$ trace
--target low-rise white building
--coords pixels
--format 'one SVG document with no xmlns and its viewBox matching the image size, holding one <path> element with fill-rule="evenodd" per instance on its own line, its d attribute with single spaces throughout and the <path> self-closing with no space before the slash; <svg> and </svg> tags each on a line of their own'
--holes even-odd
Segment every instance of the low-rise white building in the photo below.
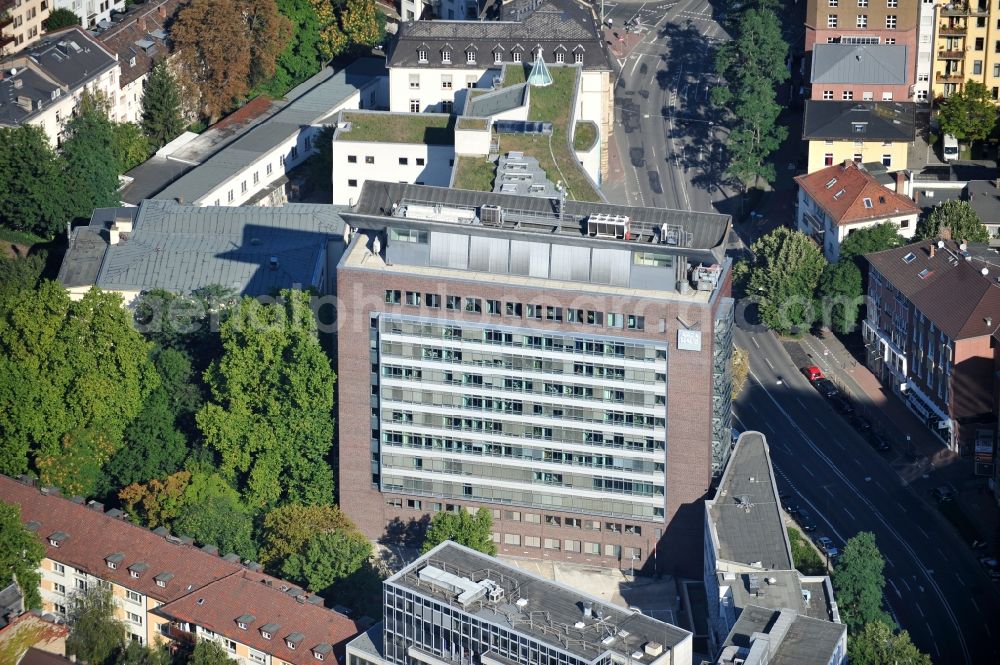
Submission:
<svg viewBox="0 0 1000 665">
<path fill-rule="evenodd" d="M 51 0 L 53 9 L 65 9 L 72 12 L 81 19 L 82 26 L 89 29 L 94 27 L 102 22 L 109 23 L 113 12 L 124 12 L 127 0 Z"/>
<path fill-rule="evenodd" d="M 52 146 L 56 147 L 60 144 L 65 124 L 75 111 L 85 90 L 112 100 L 116 98 L 120 70 L 116 58 L 80 28 L 69 28 L 51 34 L 25 49 L 0 61 L 0 126 L 12 127 L 27 124 L 38 126 L 46 133 Z"/>
<path fill-rule="evenodd" d="M 332 160 L 332 203 L 350 205 L 356 201 L 365 182 L 369 179 L 448 187 L 455 158 L 454 126 L 452 118 L 446 114 L 397 114 L 389 112 L 352 111 L 340 113 L 333 139 Z"/>
<path fill-rule="evenodd" d="M 822 249 L 828 261 L 836 262 L 840 255 L 840 245 L 849 234 L 857 230 L 888 222 L 895 225 L 900 236 L 908 239 L 914 236 L 920 211 L 909 197 L 882 184 L 859 163 L 847 161 L 806 175 L 797 176 L 795 179 L 799 186 L 796 224 L 799 230 L 813 238 Z M 900 175 L 896 177 L 897 187 L 902 188 L 905 179 Z"/>
</svg>

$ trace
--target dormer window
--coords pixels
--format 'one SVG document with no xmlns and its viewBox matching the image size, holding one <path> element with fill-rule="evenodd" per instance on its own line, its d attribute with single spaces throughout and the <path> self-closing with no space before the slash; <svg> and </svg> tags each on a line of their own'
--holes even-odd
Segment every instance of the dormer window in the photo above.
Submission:
<svg viewBox="0 0 1000 665">
<path fill-rule="evenodd" d="M 69 536 L 65 533 L 60 531 L 54 533 L 49 536 L 48 541 L 51 546 L 56 548 L 60 547 L 61 543 L 67 540 Z"/>
<path fill-rule="evenodd" d="M 117 569 L 124 559 L 124 554 L 119 552 L 108 555 L 105 560 L 107 567 L 113 570 Z"/>
<path fill-rule="evenodd" d="M 466 52 L 466 60 L 467 64 L 476 64 L 476 55 L 475 51 L 470 50 Z"/>
<path fill-rule="evenodd" d="M 498 50 L 494 52 L 494 64 L 499 64 L 503 62 L 503 52 Z"/>
<path fill-rule="evenodd" d="M 243 630 L 247 630 L 249 625 L 255 620 L 254 616 L 249 614 L 245 614 L 237 617 L 236 622 L 239 629 Z"/>
<path fill-rule="evenodd" d="M 425 49 L 421 49 L 419 50 L 418 51 L 418 62 L 425 63 L 427 62 L 427 52 Z"/>
<path fill-rule="evenodd" d="M 295 650 L 300 643 L 304 640 L 304 634 L 297 632 L 288 635 L 285 639 L 286 647 L 291 650 Z"/>
<path fill-rule="evenodd" d="M 574 54 L 574 63 L 577 64 L 582 64 L 583 62 L 583 54 L 582 52 L 578 52 Z"/>
<path fill-rule="evenodd" d="M 312 651 L 313 655 L 316 660 L 323 661 L 327 654 L 331 653 L 332 649 L 331 645 L 326 643 L 322 643 L 313 647 Z"/>
<path fill-rule="evenodd" d="M 442 59 L 442 63 L 449 64 L 451 63 L 451 50 L 443 50 L 441 53 Z"/>
<path fill-rule="evenodd" d="M 134 56 L 129 59 L 129 66 L 131 67 L 135 67 L 136 65 L 136 59 Z"/>
<path fill-rule="evenodd" d="M 262 638 L 268 640 L 272 640 L 273 636 L 281 627 L 277 624 L 269 623 L 261 626 L 260 631 Z"/>
<path fill-rule="evenodd" d="M 135 579 L 140 578 L 143 573 L 147 571 L 149 567 L 145 562 L 139 562 L 128 567 L 129 568 L 130 576 Z"/>
<path fill-rule="evenodd" d="M 155 576 L 154 580 L 157 586 L 162 588 L 166 587 L 167 583 L 174 578 L 173 574 L 169 572 L 164 572 Z"/>
</svg>

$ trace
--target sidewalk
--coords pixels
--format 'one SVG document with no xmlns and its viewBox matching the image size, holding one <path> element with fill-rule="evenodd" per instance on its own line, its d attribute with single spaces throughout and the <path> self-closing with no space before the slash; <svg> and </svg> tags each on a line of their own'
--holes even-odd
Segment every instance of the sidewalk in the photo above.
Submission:
<svg viewBox="0 0 1000 665">
<path fill-rule="evenodd" d="M 785 343 L 793 360 L 801 365 L 814 364 L 820 367 L 834 383 L 851 396 L 859 412 L 867 416 L 875 429 L 886 432 L 894 447 L 891 465 L 905 485 L 911 485 L 921 496 L 928 497 L 931 489 L 948 483 L 958 492 L 956 503 L 974 528 L 979 531 L 979 539 L 986 539 L 995 553 L 1000 545 L 1000 509 L 987 488 L 987 478 L 974 475 L 973 460 L 963 458 L 945 448 L 891 390 L 883 386 L 873 374 L 849 352 L 835 335 L 826 330 L 821 338 L 810 334 L 798 341 Z M 907 434 L 911 442 L 906 443 Z"/>
</svg>

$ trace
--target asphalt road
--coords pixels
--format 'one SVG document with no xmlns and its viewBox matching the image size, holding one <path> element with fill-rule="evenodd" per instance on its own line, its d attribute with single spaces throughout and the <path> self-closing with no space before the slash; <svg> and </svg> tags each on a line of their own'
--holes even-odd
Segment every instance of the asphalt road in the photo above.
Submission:
<svg viewBox="0 0 1000 665">
<path fill-rule="evenodd" d="M 736 330 L 737 343 L 751 351 L 751 379 L 735 405 L 736 423 L 741 429 L 755 429 L 767 435 L 780 490 L 794 495 L 800 506 L 811 509 L 819 527 L 814 535 L 829 535 L 839 547 L 858 531 L 872 531 L 886 560 L 886 599 L 894 617 L 910 634 L 915 644 L 940 664 L 1000 663 L 1000 593 L 979 565 L 975 554 L 928 501 L 905 484 L 884 458 L 874 451 L 804 378 L 772 333 Z"/>
<path fill-rule="evenodd" d="M 665 2 L 633 2 L 605 3 L 605 15 L 613 20 L 615 29 L 622 30 L 627 20 L 637 17 L 643 26 L 641 42 L 625 57 L 615 59 L 615 139 L 625 172 L 625 181 L 621 187 L 606 188 L 610 196 L 630 205 L 715 212 L 717 202 L 727 198 L 718 185 L 722 175 L 722 144 L 716 135 L 718 128 L 707 98 L 716 79 L 713 72 L 715 46 L 728 37 L 713 17 L 713 9 L 707 0 L 672 0 Z"/>
</svg>

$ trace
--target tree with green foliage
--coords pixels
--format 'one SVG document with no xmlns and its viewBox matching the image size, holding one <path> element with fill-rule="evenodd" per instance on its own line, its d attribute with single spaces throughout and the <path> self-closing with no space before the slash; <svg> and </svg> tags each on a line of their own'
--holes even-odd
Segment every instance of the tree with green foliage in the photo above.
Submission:
<svg viewBox="0 0 1000 665">
<path fill-rule="evenodd" d="M 815 319 L 813 296 L 826 262 L 821 251 L 811 239 L 801 232 L 784 227 L 778 228 L 754 242 L 751 248 L 753 259 L 747 293 L 757 300 L 763 322 L 778 333 L 787 333 L 793 329 L 811 325 Z"/>
<path fill-rule="evenodd" d="M 155 353 L 153 361 L 160 378 L 160 386 L 150 394 L 136 418 L 125 430 L 125 445 L 112 456 L 105 468 L 109 490 L 168 476 L 180 470 L 190 451 L 189 441 L 197 434 L 193 416 L 202 406 L 203 400 L 198 381 L 194 374 L 190 358 L 181 349 L 165 348 Z"/>
<path fill-rule="evenodd" d="M 989 232 L 976 211 L 967 201 L 957 200 L 948 200 L 934 207 L 930 213 L 918 223 L 916 234 L 917 240 L 932 240 L 940 237 L 942 227 L 950 228 L 950 237 L 957 242 L 985 243 L 989 241 Z"/>
<path fill-rule="evenodd" d="M 231 665 L 232 661 L 225 650 L 217 642 L 208 640 L 198 640 L 187 662 L 187 665 Z"/>
<path fill-rule="evenodd" d="M 787 527 L 787 532 L 791 549 L 793 565 L 801 574 L 810 576 L 827 574 L 826 565 L 814 547 L 802 535 L 796 528 Z"/>
<path fill-rule="evenodd" d="M 313 0 L 277 0 L 278 11 L 289 20 L 293 28 L 291 38 L 277 58 L 277 70 L 273 80 L 268 87 L 268 92 L 278 94 L 307 79 L 318 72 L 324 62 L 322 28 Z"/>
<path fill-rule="evenodd" d="M 984 84 L 974 80 L 965 81 L 963 89 L 950 95 L 940 104 L 937 117 L 941 131 L 965 142 L 981 141 L 991 134 L 997 122 L 997 108 L 990 92 Z"/>
<path fill-rule="evenodd" d="M 860 310 L 864 302 L 862 287 L 862 273 L 856 264 L 850 260 L 841 259 L 840 261 L 825 266 L 819 280 L 817 292 L 823 326 L 827 325 L 838 334 L 846 334 L 855 331 Z"/>
<path fill-rule="evenodd" d="M 221 455 L 220 471 L 236 486 L 253 512 L 271 507 L 285 501 L 304 504 L 325 504 L 333 501 L 333 473 L 327 461 L 333 438 L 333 388 L 335 376 L 319 340 L 308 293 L 285 290 L 272 304 L 245 297 L 221 326 L 220 335 L 224 350 L 221 358 L 211 365 L 204 376 L 213 398 L 198 414 L 197 421 L 207 445 Z"/>
<path fill-rule="evenodd" d="M 88 446 L 96 444 L 95 437 L 102 439 L 101 454 L 110 453 L 120 447 L 125 429 L 138 413 L 147 395 L 158 386 L 158 377 L 149 357 L 150 346 L 132 327 L 128 313 L 122 308 L 120 295 L 92 289 L 80 301 L 72 302 L 64 288 L 56 282 L 46 281 L 35 291 L 0 292 L 0 471 L 9 475 L 27 472 L 30 460 L 54 462 L 44 473 L 54 472 L 64 454 L 67 462 L 84 457 L 65 451 L 75 442 Z M 98 458 L 92 461 L 100 467 L 108 457 Z"/>
<path fill-rule="evenodd" d="M 442 542 L 449 540 L 487 554 L 496 555 L 496 547 L 492 539 L 492 516 L 489 510 L 481 507 L 474 515 L 463 509 L 456 512 L 439 512 L 434 515 L 427 529 L 421 552 L 426 553 Z"/>
<path fill-rule="evenodd" d="M 112 123 L 112 133 L 113 147 L 118 173 L 124 173 L 147 160 L 152 152 L 150 148 L 149 140 L 139 125 L 135 123 Z"/>
<path fill-rule="evenodd" d="M 191 481 L 192 472 L 184 470 L 170 475 L 162 479 L 152 479 L 145 483 L 134 483 L 123 488 L 118 492 L 118 497 L 129 514 L 139 522 L 151 529 L 161 526 L 168 526 L 178 517 L 185 502 L 185 491 Z"/>
<path fill-rule="evenodd" d="M 185 125 L 182 111 L 179 87 L 165 60 L 160 60 L 151 71 L 143 94 L 141 128 L 149 142 L 151 151 L 157 150 L 181 134 Z"/>
<path fill-rule="evenodd" d="M 253 537 L 253 523 L 237 492 L 218 475 L 198 471 L 192 474 L 190 482 L 184 492 L 178 514 L 172 525 L 174 531 L 191 536 L 198 542 L 215 546 L 223 553 L 234 552 L 245 559 L 256 559 L 256 547 Z"/>
<path fill-rule="evenodd" d="M 41 578 L 39 568 L 41 561 L 46 555 L 45 547 L 36 534 L 28 530 L 21 521 L 21 506 L 0 501 L 0 586 L 5 586 L 15 578 L 23 595 L 25 607 L 29 609 L 41 609 L 41 600 L 39 589 Z"/>
<path fill-rule="evenodd" d="M 300 551 L 292 554 L 285 559 L 280 568 L 282 576 L 303 585 L 312 592 L 321 592 L 360 570 L 372 555 L 372 547 L 370 541 L 362 534 L 353 528 L 344 528 L 317 534 L 308 540 Z"/>
<path fill-rule="evenodd" d="M 385 21 L 374 0 L 336 0 L 334 4 L 340 7 L 340 23 L 343 31 L 349 43 L 369 47 L 378 46 L 385 37 Z"/>
<path fill-rule="evenodd" d="M 118 192 L 119 156 L 116 152 L 114 123 L 109 120 L 106 109 L 108 102 L 85 91 L 82 97 L 77 112 L 66 124 L 64 131 L 66 138 L 62 146 L 63 166 L 61 189 L 68 192 L 69 213 L 74 217 L 89 219 L 94 208 L 116 206 L 120 204 Z"/>
<path fill-rule="evenodd" d="M 0 127 L 0 180 L 4 185 L 0 189 L 0 225 L 13 230 L 30 232 L 48 238 L 64 230 L 66 223 L 70 218 L 67 212 L 67 197 L 62 179 L 60 162 L 52 148 L 44 131 L 35 125 L 23 124 L 15 128 Z"/>
<path fill-rule="evenodd" d="M 748 351 L 734 343 L 733 345 L 732 366 L 732 398 L 736 399 L 742 391 L 746 384 L 748 377 L 750 364 Z"/>
<path fill-rule="evenodd" d="M 874 533 L 869 532 L 860 532 L 848 540 L 842 552 L 832 576 L 835 594 L 842 617 L 852 635 L 861 630 L 865 625 L 879 621 L 892 622 L 882 608 L 882 602 L 885 579 L 883 574 L 885 562 L 876 544 Z"/>
<path fill-rule="evenodd" d="M 848 656 L 850 662 L 859 665 L 932 665 L 932 660 L 928 655 L 923 653 L 913 644 L 907 631 L 903 630 L 896 633 L 887 621 L 877 620 L 866 624 L 859 630 L 852 632 L 848 641 Z"/>
<path fill-rule="evenodd" d="M 70 632 L 66 640 L 66 653 L 90 665 L 112 665 L 125 646 L 128 633 L 126 625 L 115 617 L 116 604 L 111 591 L 97 585 L 84 592 L 76 594 L 71 601 L 69 618 Z"/>
<path fill-rule="evenodd" d="M 287 504 L 270 510 L 263 519 L 261 534 L 260 562 L 267 566 L 272 566 L 276 573 L 281 563 L 290 556 L 301 551 L 309 539 L 317 534 L 331 531 L 355 529 L 354 525 L 336 505 L 311 505 Z"/>
<path fill-rule="evenodd" d="M 152 646 L 144 646 L 135 641 L 130 640 L 127 647 L 119 654 L 115 665 L 173 665 L 173 658 L 169 650 L 162 643 Z"/>
<path fill-rule="evenodd" d="M 14 256 L 10 257 L 0 254 L 0 291 L 32 290 L 37 287 L 46 263 L 46 252 L 39 251 L 22 256 Z"/>
<path fill-rule="evenodd" d="M 885 222 L 877 225 L 851 231 L 840 245 L 839 254 L 840 260 L 853 260 L 857 263 L 864 255 L 893 248 L 904 244 L 905 240 L 899 233 L 899 227 L 891 222 Z M 864 269 L 864 265 L 858 264 L 859 268 Z"/>
<path fill-rule="evenodd" d="M 53 9 L 47 18 L 42 22 L 42 26 L 45 32 L 50 32 L 72 26 L 78 26 L 82 25 L 81 19 L 74 13 L 68 9 L 60 7 Z"/>
</svg>

